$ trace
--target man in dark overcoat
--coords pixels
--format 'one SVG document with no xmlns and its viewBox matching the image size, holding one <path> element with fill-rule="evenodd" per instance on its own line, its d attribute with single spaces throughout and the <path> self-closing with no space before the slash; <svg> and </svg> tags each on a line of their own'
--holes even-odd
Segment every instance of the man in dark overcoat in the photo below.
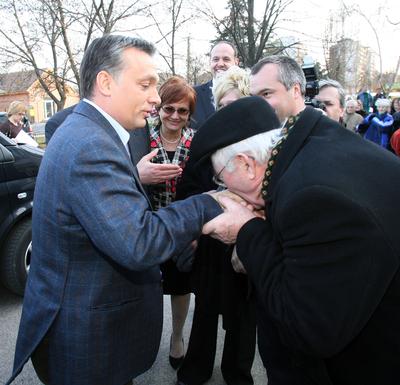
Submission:
<svg viewBox="0 0 400 385">
<path fill-rule="evenodd" d="M 191 156 L 198 159 L 199 166 L 211 158 L 215 172 L 230 190 L 240 195 L 255 207 L 264 209 L 265 219 L 260 218 L 243 207 L 227 199 L 220 200 L 228 210 L 204 227 L 204 232 L 228 243 L 236 242 L 237 253 L 255 289 L 258 305 L 259 350 L 267 372 L 269 385 L 377 385 L 396 385 L 400 378 L 400 238 L 397 233 L 400 226 L 400 208 L 396 203 L 400 189 L 400 161 L 392 154 L 350 132 L 315 109 L 304 106 L 303 100 L 305 81 L 300 67 L 290 57 L 266 57 L 252 69 L 251 92 L 267 100 L 284 126 L 274 131 L 272 109 L 261 98 L 253 97 L 241 99 L 218 112 L 205 124 L 195 138 L 192 148 L 203 148 Z M 249 125 L 249 115 L 264 115 L 263 123 Z"/>
</svg>

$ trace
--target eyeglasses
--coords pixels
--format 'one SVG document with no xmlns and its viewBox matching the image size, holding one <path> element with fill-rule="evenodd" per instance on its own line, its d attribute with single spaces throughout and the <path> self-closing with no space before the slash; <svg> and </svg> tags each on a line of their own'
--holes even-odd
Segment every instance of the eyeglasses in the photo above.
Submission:
<svg viewBox="0 0 400 385">
<path fill-rule="evenodd" d="M 225 170 L 231 160 L 235 158 L 230 158 L 217 174 L 214 174 L 212 178 L 212 181 L 217 185 L 222 188 L 226 189 L 227 187 L 221 177 L 222 172 Z M 247 154 L 248 158 L 255 160 L 256 159 L 252 156 Z"/>
<path fill-rule="evenodd" d="M 212 180 L 215 184 L 222 188 L 226 189 L 227 188 L 224 182 L 220 177 L 222 173 L 225 169 L 231 160 L 230 158 L 226 163 L 221 169 L 218 173 L 213 175 Z"/>
<path fill-rule="evenodd" d="M 162 109 L 166 114 L 171 115 L 175 113 L 176 112 L 181 116 L 186 116 L 190 113 L 189 109 L 184 108 L 180 108 L 176 109 L 174 107 L 170 106 L 161 106 Z"/>
</svg>

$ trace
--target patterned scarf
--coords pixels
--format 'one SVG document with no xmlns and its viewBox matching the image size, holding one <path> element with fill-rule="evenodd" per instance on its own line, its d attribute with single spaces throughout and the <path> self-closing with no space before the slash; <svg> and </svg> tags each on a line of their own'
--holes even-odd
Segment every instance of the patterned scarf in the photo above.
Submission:
<svg viewBox="0 0 400 385">
<path fill-rule="evenodd" d="M 172 164 L 178 164 L 183 170 L 188 160 L 189 156 L 188 156 L 190 147 L 195 131 L 190 128 L 183 128 L 181 138 L 177 146 L 172 162 L 170 160 L 166 151 L 163 146 L 160 135 L 161 124 L 154 126 L 150 126 L 150 146 L 152 151 L 157 148 L 159 149 L 157 154 L 151 161 L 154 163 L 159 163 L 163 164 L 167 163 Z M 154 206 L 157 211 L 160 208 L 168 205 L 175 200 L 176 192 L 176 185 L 180 178 L 178 177 L 166 181 L 166 182 L 151 186 L 151 190 Z"/>
<path fill-rule="evenodd" d="M 265 172 L 265 176 L 263 181 L 261 193 L 264 200 L 268 199 L 268 188 L 276 158 L 293 127 L 299 118 L 301 113 L 301 111 L 298 115 L 289 117 L 281 131 L 281 138 L 274 147 L 271 152 L 271 155 Z"/>
</svg>

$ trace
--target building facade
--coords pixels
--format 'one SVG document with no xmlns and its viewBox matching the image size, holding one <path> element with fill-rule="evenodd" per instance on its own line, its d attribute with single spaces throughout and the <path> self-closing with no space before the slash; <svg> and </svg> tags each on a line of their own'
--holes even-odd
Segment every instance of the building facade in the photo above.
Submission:
<svg viewBox="0 0 400 385">
<path fill-rule="evenodd" d="M 27 107 L 27 116 L 31 123 L 36 123 L 43 122 L 50 118 L 57 110 L 54 102 L 41 86 L 34 71 L 22 71 L 3 74 L 0 74 L 0 111 L 7 111 L 9 104 L 13 101 L 17 100 L 23 102 Z M 71 87 L 68 87 L 65 107 L 75 104 L 79 101 L 79 93 Z M 50 84 L 53 93 L 58 97 L 58 94 Z"/>
<path fill-rule="evenodd" d="M 341 83 L 348 93 L 353 94 L 357 93 L 362 87 L 366 87 L 371 90 L 373 77 L 375 71 L 374 56 L 369 48 L 361 45 L 360 42 L 347 38 L 343 38 L 329 48 L 328 74 L 330 78 L 335 79 Z"/>
</svg>

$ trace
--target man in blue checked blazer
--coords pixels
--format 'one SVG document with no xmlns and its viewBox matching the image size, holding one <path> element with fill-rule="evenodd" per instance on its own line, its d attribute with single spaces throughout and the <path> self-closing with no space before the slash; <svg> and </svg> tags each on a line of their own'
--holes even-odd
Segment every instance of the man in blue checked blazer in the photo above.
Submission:
<svg viewBox="0 0 400 385">
<path fill-rule="evenodd" d="M 212 47 L 210 54 L 210 69 L 213 79 L 205 83 L 194 87 L 197 96 L 195 110 L 193 115 L 191 118 L 191 128 L 198 129 L 215 111 L 215 107 L 212 94 L 213 81 L 218 75 L 234 65 L 238 65 L 239 61 L 237 55 L 237 51 L 234 45 L 226 41 L 219 41 Z"/>
<path fill-rule="evenodd" d="M 80 69 L 82 100 L 54 135 L 43 158 L 36 185 L 33 217 L 33 251 L 16 348 L 13 374 L 7 384 L 12 382 L 30 357 L 41 382 L 53 385 L 123 385 L 151 367 L 158 351 L 162 326 L 162 290 L 158 265 L 172 256 L 182 260 L 188 253 L 192 241 L 198 237 L 205 222 L 220 214 L 221 208 L 212 196 L 205 194 L 175 203 L 154 213 L 139 180 L 137 170 L 131 159 L 128 129 L 143 127 L 153 107 L 160 102 L 156 87 L 158 79 L 153 58 L 154 46 L 142 40 L 114 35 L 107 35 L 93 41 L 85 53 Z"/>
</svg>

